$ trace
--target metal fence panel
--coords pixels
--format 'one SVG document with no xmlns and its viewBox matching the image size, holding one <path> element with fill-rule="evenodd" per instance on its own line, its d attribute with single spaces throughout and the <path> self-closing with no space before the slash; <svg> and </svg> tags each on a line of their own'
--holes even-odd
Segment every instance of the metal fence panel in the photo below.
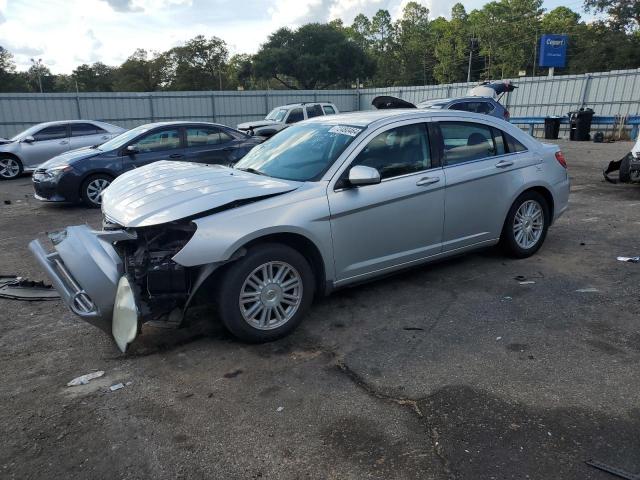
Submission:
<svg viewBox="0 0 640 480">
<path fill-rule="evenodd" d="M 394 95 L 415 103 L 425 100 L 463 96 L 476 83 L 456 83 L 445 85 L 419 86 L 366 89 L 304 91 L 300 90 L 177 92 L 125 93 L 0 94 L 0 137 L 10 137 L 31 125 L 45 121 L 83 118 L 102 120 L 129 128 L 148 122 L 168 120 L 190 120 L 213 121 L 235 127 L 238 123 L 263 118 L 272 108 L 289 103 L 322 101 L 335 103 L 341 112 L 372 109 L 371 102 L 377 95 Z M 514 117 L 561 115 L 581 107 L 592 107 L 599 116 L 632 115 L 640 114 L 640 69 L 548 77 L 524 77 L 516 80 L 519 88 L 504 97 L 502 101 Z"/>
</svg>

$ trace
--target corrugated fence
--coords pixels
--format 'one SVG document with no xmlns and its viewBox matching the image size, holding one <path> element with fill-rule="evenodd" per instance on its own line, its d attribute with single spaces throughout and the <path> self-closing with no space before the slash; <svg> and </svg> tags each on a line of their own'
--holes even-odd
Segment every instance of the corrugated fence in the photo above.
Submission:
<svg viewBox="0 0 640 480">
<path fill-rule="evenodd" d="M 105 121 L 129 128 L 148 122 L 168 120 L 191 120 L 212 121 L 234 126 L 241 122 L 263 118 L 274 107 L 288 103 L 321 101 L 334 102 L 340 111 L 371 109 L 371 100 L 378 95 L 393 95 L 414 102 L 430 99 L 464 96 L 475 83 L 457 83 L 445 85 L 369 89 L 300 91 L 291 90 L 122 93 L 82 93 L 0 94 L 0 137 L 10 137 L 31 125 L 45 121 L 71 119 L 93 119 Z M 513 117 L 561 115 L 581 107 L 592 107 L 599 116 L 635 115 L 640 113 L 640 69 L 550 77 L 525 77 L 514 80 L 519 88 L 505 97 L 503 101 Z"/>
</svg>

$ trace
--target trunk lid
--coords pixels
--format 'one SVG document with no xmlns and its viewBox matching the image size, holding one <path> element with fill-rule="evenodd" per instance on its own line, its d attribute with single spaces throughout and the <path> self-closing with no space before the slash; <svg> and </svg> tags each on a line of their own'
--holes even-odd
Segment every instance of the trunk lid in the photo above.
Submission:
<svg viewBox="0 0 640 480">
<path fill-rule="evenodd" d="M 103 193 L 102 209 L 108 220 L 124 227 L 142 227 L 166 223 L 207 212 L 238 201 L 281 194 L 294 190 L 300 186 L 300 182 L 282 180 L 241 171 L 218 165 L 205 165 L 186 162 L 160 161 L 128 172 L 115 179 Z"/>
</svg>

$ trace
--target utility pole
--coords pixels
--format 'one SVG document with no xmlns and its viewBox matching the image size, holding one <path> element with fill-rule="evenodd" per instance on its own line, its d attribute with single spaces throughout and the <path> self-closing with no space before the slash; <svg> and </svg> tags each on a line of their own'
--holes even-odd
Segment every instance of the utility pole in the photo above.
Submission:
<svg viewBox="0 0 640 480">
<path fill-rule="evenodd" d="M 536 75 L 536 69 L 537 55 L 538 37 L 538 33 L 536 29 L 535 37 L 534 50 L 534 54 L 533 69 L 532 76 L 535 77 Z"/>
<path fill-rule="evenodd" d="M 476 38 L 471 38 L 470 41 L 470 47 L 468 65 L 467 79 L 467 83 L 471 83 L 471 72 L 472 60 L 473 50 L 475 46 L 476 42 Z"/>
<path fill-rule="evenodd" d="M 32 58 L 30 60 L 35 68 L 35 69 L 37 76 L 39 85 L 40 93 L 43 93 L 43 90 L 41 77 L 43 65 L 42 63 L 42 59 L 40 57 L 37 61 Z"/>
</svg>

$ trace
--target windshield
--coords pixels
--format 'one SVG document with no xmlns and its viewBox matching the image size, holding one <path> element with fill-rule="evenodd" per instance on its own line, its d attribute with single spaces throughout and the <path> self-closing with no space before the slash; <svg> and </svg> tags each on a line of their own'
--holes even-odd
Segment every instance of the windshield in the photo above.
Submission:
<svg viewBox="0 0 640 480">
<path fill-rule="evenodd" d="M 359 127 L 340 125 L 313 124 L 294 125 L 280 132 L 262 144 L 255 147 L 241 160 L 236 164 L 235 168 L 282 179 L 298 181 L 308 181 L 315 180 L 328 169 L 344 150 L 363 129 Z"/>
<path fill-rule="evenodd" d="M 40 124 L 30 127 L 23 131 L 10 138 L 11 141 L 15 141 L 20 140 L 27 136 L 32 135 L 33 135 L 43 128 L 45 128 L 46 127 L 41 124 Z"/>
<path fill-rule="evenodd" d="M 276 108 L 269 113 L 265 119 L 268 120 L 279 122 L 283 121 L 287 111 L 286 109 Z"/>
<path fill-rule="evenodd" d="M 150 127 L 146 125 L 143 125 L 127 131 L 100 145 L 99 149 L 103 151 L 109 151 L 118 149 L 122 147 L 135 137 L 147 131 Z"/>
</svg>

